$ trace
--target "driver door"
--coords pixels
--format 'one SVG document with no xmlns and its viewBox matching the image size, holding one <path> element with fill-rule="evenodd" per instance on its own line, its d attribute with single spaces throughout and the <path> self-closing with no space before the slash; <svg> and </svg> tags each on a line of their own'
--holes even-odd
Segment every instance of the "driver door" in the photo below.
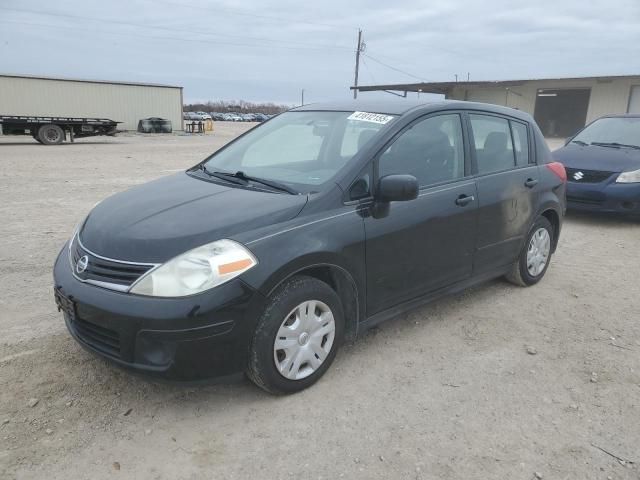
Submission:
<svg viewBox="0 0 640 480">
<path fill-rule="evenodd" d="M 391 203 L 387 217 L 381 218 L 365 217 L 367 278 L 367 315 L 370 316 L 401 303 L 458 282 L 471 276 L 475 243 L 478 204 L 475 180 L 469 176 L 468 149 L 465 145 L 461 113 L 448 113 L 419 118 L 396 137 L 377 159 L 378 178 L 391 174 L 409 174 L 417 177 L 420 187 L 418 198 L 412 201 Z"/>
</svg>

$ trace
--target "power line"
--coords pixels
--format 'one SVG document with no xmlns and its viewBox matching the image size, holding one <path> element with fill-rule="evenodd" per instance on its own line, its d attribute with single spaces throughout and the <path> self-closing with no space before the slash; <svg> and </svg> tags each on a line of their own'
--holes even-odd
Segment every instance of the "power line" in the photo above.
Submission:
<svg viewBox="0 0 640 480">
<path fill-rule="evenodd" d="M 366 69 L 368 74 L 371 79 L 373 84 L 377 84 L 378 83 L 372 71 L 368 66 L 364 59 L 363 57 L 362 62 Z"/>
<path fill-rule="evenodd" d="M 375 58 L 370 55 L 366 53 L 362 53 L 362 55 L 377 63 L 390 69 L 398 72 L 418 80 L 425 81 L 426 81 L 424 78 L 416 76 L 410 73 L 392 66 Z"/>
<path fill-rule="evenodd" d="M 196 4 L 192 4 L 187 7 L 203 10 L 226 14 L 249 17 L 271 20 L 276 22 L 289 23 L 303 24 L 328 27 L 329 28 L 344 28 L 344 26 L 319 22 L 304 20 L 296 20 L 278 16 L 257 14 L 231 9 L 227 7 L 222 8 L 216 7 L 206 7 Z M 184 7 L 186 5 L 166 0 L 153 0 L 153 3 L 162 3 L 175 6 Z"/>
<path fill-rule="evenodd" d="M 374 75 L 370 68 L 369 68 L 367 63 L 366 63 L 364 58 L 361 58 L 362 62 L 366 69 L 374 84 L 378 83 L 376 80 Z"/>
<path fill-rule="evenodd" d="M 24 9 L 19 9 L 0 6 L 0 10 L 5 10 L 23 13 L 28 13 L 56 17 L 69 18 L 77 20 L 85 20 L 94 21 L 100 23 L 106 23 L 152 29 L 192 34 L 197 33 L 203 35 L 218 37 L 232 37 L 244 39 L 282 43 L 317 48 L 326 48 L 351 50 L 351 47 L 336 45 L 317 44 L 302 42 L 297 42 L 286 40 L 279 40 L 262 37 L 254 37 L 235 35 L 217 34 L 202 30 L 174 28 L 170 27 L 159 26 L 116 20 L 107 20 L 107 19 L 54 12 L 39 11 Z"/>
<path fill-rule="evenodd" d="M 280 45 L 275 45 L 239 43 L 214 41 L 198 38 L 185 38 L 169 36 L 161 36 L 147 35 L 130 32 L 117 32 L 113 31 L 97 30 L 93 28 L 83 28 L 75 26 L 56 25 L 43 23 L 22 22 L 6 20 L 0 20 L 0 23 L 41 27 L 68 30 L 72 30 L 87 31 L 93 33 L 100 33 L 104 34 L 128 37 L 132 36 L 142 38 L 180 41 L 193 43 L 204 44 L 232 46 L 255 48 L 277 48 L 282 49 L 307 51 L 311 48 L 322 50 L 327 47 L 299 47 Z"/>
</svg>

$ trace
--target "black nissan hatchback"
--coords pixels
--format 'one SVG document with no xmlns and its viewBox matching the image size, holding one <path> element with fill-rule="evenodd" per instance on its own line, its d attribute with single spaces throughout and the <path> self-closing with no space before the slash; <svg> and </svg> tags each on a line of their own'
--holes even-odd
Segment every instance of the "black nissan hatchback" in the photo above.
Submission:
<svg viewBox="0 0 640 480">
<path fill-rule="evenodd" d="M 102 201 L 83 220 L 57 258 L 54 269 L 55 297 L 71 335 L 84 347 L 132 370 L 174 380 L 230 379 L 245 373 L 259 386 L 273 393 L 295 392 L 312 385 L 329 368 L 340 345 L 375 324 L 435 298 L 502 275 L 521 286 L 535 285 L 544 275 L 557 244 L 565 208 L 566 177 L 563 165 L 553 162 L 540 130 L 528 114 L 502 107 L 458 101 L 428 103 L 364 101 L 309 105 L 281 114 L 242 135 L 193 168 L 128 190 Z"/>
</svg>

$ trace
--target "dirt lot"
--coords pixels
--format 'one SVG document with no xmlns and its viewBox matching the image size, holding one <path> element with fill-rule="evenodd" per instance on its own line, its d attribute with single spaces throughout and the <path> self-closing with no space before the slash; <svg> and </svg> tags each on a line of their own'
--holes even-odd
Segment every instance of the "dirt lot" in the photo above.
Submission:
<svg viewBox="0 0 640 480">
<path fill-rule="evenodd" d="M 0 478 L 96 479 L 111 478 L 201 479 L 290 478 L 535 479 L 640 479 L 640 298 L 638 294 L 640 223 L 615 219 L 568 216 L 556 255 L 543 283 L 525 290 L 498 280 L 388 322 L 342 350 L 328 374 L 314 387 L 293 397 L 273 398 L 246 382 L 227 386 L 185 387 L 154 384 L 128 374 L 85 352 L 68 335 L 53 302 L 51 269 L 54 258 L 76 224 L 98 200 L 117 191 L 191 165 L 242 131 L 247 125 L 222 123 L 213 136 L 133 136 L 79 141 L 73 145 L 43 147 L 28 139 L 0 138 L 0 290 Z"/>
</svg>

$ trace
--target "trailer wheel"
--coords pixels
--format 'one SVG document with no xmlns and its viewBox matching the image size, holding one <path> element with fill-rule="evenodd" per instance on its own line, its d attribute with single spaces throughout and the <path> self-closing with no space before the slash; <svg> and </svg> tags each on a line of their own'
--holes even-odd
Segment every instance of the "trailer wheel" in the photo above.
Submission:
<svg viewBox="0 0 640 480">
<path fill-rule="evenodd" d="M 61 143 L 65 140 L 65 135 L 63 130 L 60 126 L 53 124 L 47 124 L 41 126 L 38 131 L 38 138 L 42 144 L 47 145 L 56 145 Z"/>
</svg>

